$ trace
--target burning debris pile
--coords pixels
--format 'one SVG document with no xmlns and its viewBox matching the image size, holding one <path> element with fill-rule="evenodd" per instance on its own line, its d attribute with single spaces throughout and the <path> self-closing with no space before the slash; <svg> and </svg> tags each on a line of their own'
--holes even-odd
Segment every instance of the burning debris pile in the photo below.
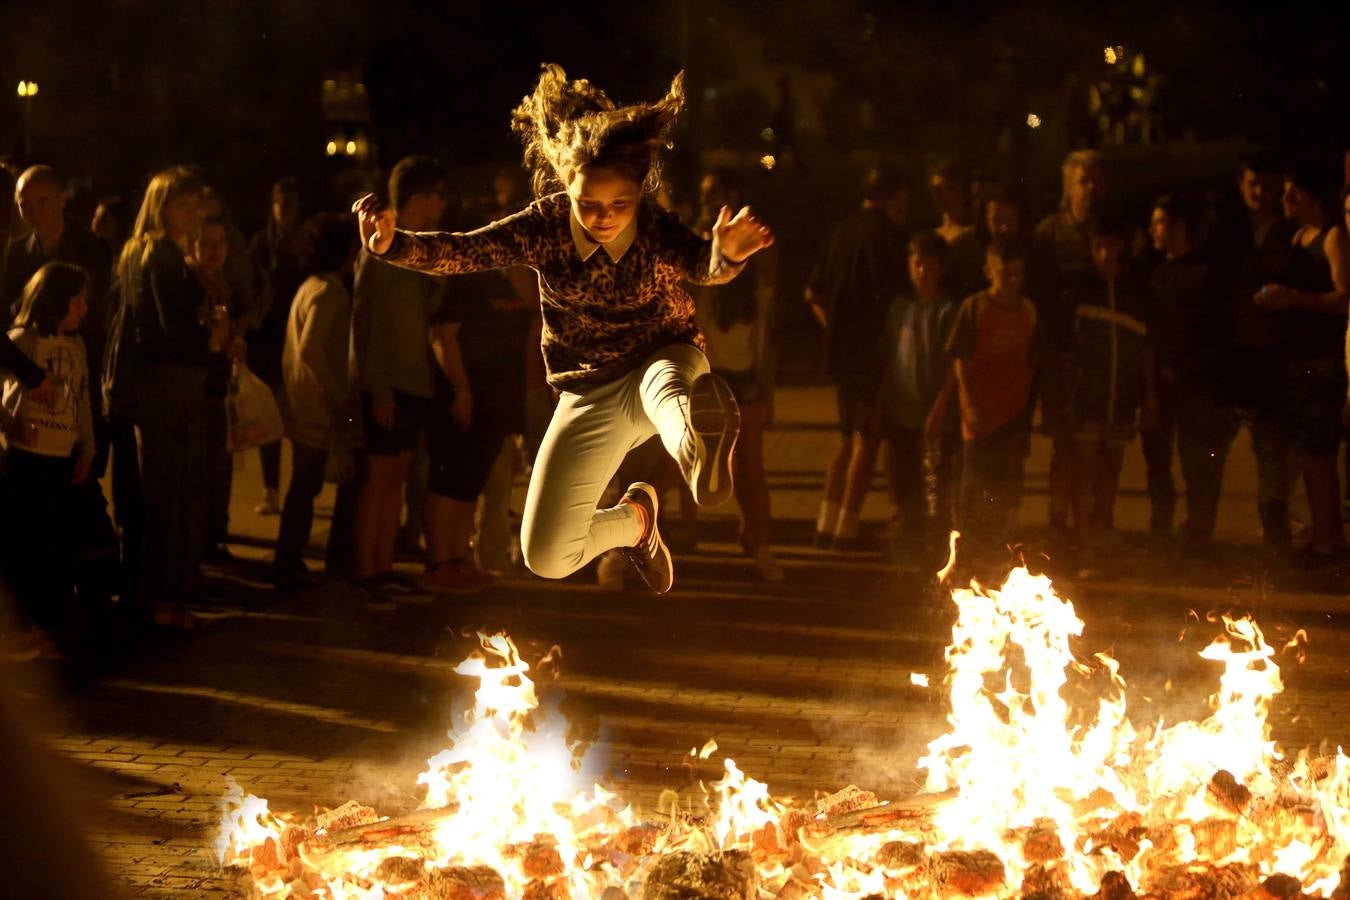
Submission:
<svg viewBox="0 0 1350 900">
<path fill-rule="evenodd" d="M 955 590 L 958 617 L 946 655 L 950 727 L 917 763 L 927 779 L 920 795 L 893 803 L 854 787 L 804 803 L 776 797 L 726 758 L 723 777 L 695 802 L 663 801 L 659 818 L 647 820 L 599 785 L 581 788 L 557 717 L 542 715 L 526 662 L 506 635 L 480 636 L 482 648 L 455 670 L 480 680 L 473 709 L 417 782 L 426 789 L 421 810 L 391 819 L 354 801 L 305 821 L 271 813 L 265 801 L 236 789 L 227 797 L 218 848 L 223 863 L 248 869 L 257 896 L 311 898 L 416 898 L 420 900 L 624 900 L 1017 896 L 1043 898 L 1350 897 L 1350 760 L 1346 756 L 1286 758 L 1269 738 L 1268 710 L 1283 687 L 1274 651 L 1252 619 L 1223 619 L 1222 633 L 1200 656 L 1223 668 L 1207 719 L 1136 727 L 1127 716 L 1126 686 L 1116 661 L 1105 653 L 1081 660 L 1069 647 L 1085 624 L 1044 578 L 1018 568 L 999 590 Z M 1087 691 L 1097 698 L 1089 710 L 1067 699 Z M 705 759 L 717 750 L 711 741 L 695 755 Z"/>
</svg>

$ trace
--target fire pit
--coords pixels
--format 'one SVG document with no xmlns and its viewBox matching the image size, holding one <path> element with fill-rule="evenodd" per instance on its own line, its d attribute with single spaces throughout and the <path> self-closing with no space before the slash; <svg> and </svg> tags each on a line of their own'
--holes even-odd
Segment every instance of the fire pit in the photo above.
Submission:
<svg viewBox="0 0 1350 900">
<path fill-rule="evenodd" d="M 598 785 L 580 786 L 560 716 L 541 711 L 529 667 L 505 634 L 480 635 L 480 648 L 454 670 L 479 681 L 474 706 L 417 780 L 425 792 L 421 810 L 391 818 L 354 801 L 308 820 L 269 811 L 267 803 L 237 787 L 227 796 L 217 849 L 224 864 L 246 868 L 255 894 L 268 897 L 637 900 L 904 897 L 1350 897 L 1350 760 L 1345 756 L 1284 755 L 1270 738 L 1269 707 L 1283 688 L 1275 650 L 1251 618 L 1221 618 L 1214 641 L 1200 655 L 1219 670 L 1209 716 L 1197 721 L 1132 723 L 1118 662 L 1104 652 L 1082 659 L 1070 647 L 1085 623 L 1045 578 L 1016 568 L 999 590 L 974 587 L 952 592 L 958 614 L 946 656 L 949 731 L 933 740 L 916 766 L 925 773 L 924 789 L 914 797 L 889 802 L 855 786 L 808 802 L 778 797 L 725 758 L 722 777 L 696 798 L 663 798 L 660 815 L 645 817 Z M 707 760 L 718 751 L 711 740 L 693 755 Z M 1091 708 L 1067 699 L 1091 688 Z M 557 670 L 552 653 L 534 669 Z"/>
</svg>

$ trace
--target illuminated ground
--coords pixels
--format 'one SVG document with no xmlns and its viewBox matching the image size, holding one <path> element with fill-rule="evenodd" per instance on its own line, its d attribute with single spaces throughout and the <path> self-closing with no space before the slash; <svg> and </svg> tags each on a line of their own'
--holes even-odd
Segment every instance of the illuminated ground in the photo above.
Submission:
<svg viewBox="0 0 1350 900">
<path fill-rule="evenodd" d="M 468 685 L 448 670 L 471 648 L 464 629 L 504 627 L 533 659 L 555 643 L 564 647 L 564 708 L 579 738 L 598 740 L 593 759 L 608 784 L 646 805 L 665 787 L 696 790 L 697 777 L 717 777 L 717 760 L 689 769 L 684 754 L 711 737 L 748 772 L 781 794 L 805 794 L 853 782 L 892 795 L 914 789 L 913 761 L 942 727 L 941 693 L 911 686 L 910 672 L 939 673 L 947 623 L 941 601 L 918 564 L 863 553 L 846 557 L 805 549 L 818 495 L 820 461 L 836 440 L 827 427 L 831 395 L 821 389 L 789 389 L 778 400 L 785 419 L 768 442 L 787 585 L 757 584 L 747 562 L 735 555 L 727 519 L 710 517 L 699 552 L 679 556 L 676 591 L 666 598 L 599 592 L 585 579 L 559 585 L 521 578 L 472 599 L 403 606 L 391 613 L 366 613 L 338 588 L 271 602 L 244 583 L 231 589 L 239 600 L 214 627 L 169 647 L 70 700 L 70 723 L 50 742 L 90 773 L 90 792 L 103 802 L 92 835 L 114 874 L 137 896 L 225 897 L 237 891 L 234 875 L 219 872 L 207 850 L 227 773 L 280 810 L 305 810 L 354 798 L 385 808 L 408 807 L 424 760 L 441 747 L 452 705 Z M 1216 631 L 1187 618 L 1187 610 L 1248 609 L 1277 636 L 1305 626 L 1312 637 L 1307 664 L 1287 671 L 1288 689 L 1275 715 L 1277 737 L 1291 744 L 1350 739 L 1350 616 L 1339 576 L 1289 576 L 1256 551 L 1251 463 L 1242 438 L 1223 509 L 1225 535 L 1236 543 L 1216 566 L 1183 566 L 1148 555 L 1127 534 L 1148 516 L 1138 449 L 1132 451 L 1117 521 L 1127 532 L 1111 578 L 1090 584 L 1060 583 L 1087 622 L 1086 647 L 1116 649 L 1137 711 L 1195 714 L 1215 683 L 1210 666 L 1194 656 Z M 252 457 L 236 488 L 236 531 L 258 537 L 275 531 L 276 520 L 251 516 L 257 463 Z M 1025 520 L 1043 522 L 1045 447 L 1036 442 Z M 868 514 L 883 519 L 888 505 L 879 491 L 869 499 Z"/>
</svg>

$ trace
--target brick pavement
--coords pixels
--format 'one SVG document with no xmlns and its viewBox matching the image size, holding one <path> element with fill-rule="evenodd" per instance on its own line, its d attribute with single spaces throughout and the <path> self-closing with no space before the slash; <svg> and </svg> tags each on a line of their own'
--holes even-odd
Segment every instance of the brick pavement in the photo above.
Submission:
<svg viewBox="0 0 1350 900">
<path fill-rule="evenodd" d="M 91 816 L 91 837 L 114 877 L 132 896 L 231 897 L 241 889 L 234 874 L 216 869 L 209 847 L 227 777 L 271 801 L 274 809 L 304 811 L 354 798 L 389 810 L 409 807 L 416 775 L 443 744 L 452 709 L 465 702 L 470 685 L 449 670 L 471 647 L 474 628 L 506 629 L 533 659 L 555 643 L 564 647 L 562 708 L 575 737 L 595 742 L 587 763 L 609 785 L 650 808 L 662 788 L 693 789 L 696 778 L 715 779 L 724 753 L 779 794 L 803 795 L 853 782 L 894 795 L 914 788 L 914 760 L 944 725 L 940 694 L 910 685 L 910 672 L 939 673 L 948 620 L 945 605 L 918 564 L 885 562 L 878 554 L 829 555 L 805 547 L 818 498 L 820 467 L 833 446 L 827 390 L 789 387 L 779 397 L 780 423 L 766 442 L 787 585 L 761 585 L 731 543 L 727 515 L 707 517 L 698 553 L 678 555 L 677 589 L 666 598 L 597 591 L 584 576 L 560 584 L 519 577 L 477 597 L 370 613 L 337 586 L 287 598 L 269 597 L 244 568 L 222 585 L 232 596 L 212 628 L 156 648 L 65 702 L 65 717 L 46 739 L 99 806 Z M 1250 458 L 1238 452 L 1227 500 L 1224 532 L 1237 541 L 1218 567 L 1181 570 L 1124 546 L 1115 579 L 1064 588 L 1087 621 L 1086 647 L 1112 647 L 1137 695 L 1130 700 L 1144 717 L 1203 712 L 1203 698 L 1217 686 L 1211 666 L 1194 657 L 1213 632 L 1188 621 L 1187 609 L 1248 608 L 1280 639 L 1305 626 L 1312 640 L 1308 662 L 1287 672 L 1288 689 L 1275 716 L 1276 736 L 1292 744 L 1350 738 L 1347 655 L 1340 651 L 1350 626 L 1339 584 L 1289 579 L 1254 550 Z M 236 481 L 235 523 L 242 555 L 262 556 L 246 539 L 265 537 L 277 521 L 254 518 L 255 458 Z M 1138 455 L 1132 453 L 1118 519 L 1127 530 L 1147 516 Z M 1043 516 L 1044 447 L 1038 442 L 1030 470 L 1029 522 Z M 711 737 L 722 747 L 717 758 L 690 768 L 686 753 Z M 879 523 L 888 505 L 879 492 L 868 499 L 867 516 Z"/>
</svg>

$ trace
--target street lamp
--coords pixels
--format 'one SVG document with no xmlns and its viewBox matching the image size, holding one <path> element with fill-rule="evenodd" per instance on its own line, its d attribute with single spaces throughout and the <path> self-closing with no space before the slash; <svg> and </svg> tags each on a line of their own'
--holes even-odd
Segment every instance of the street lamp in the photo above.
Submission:
<svg viewBox="0 0 1350 900">
<path fill-rule="evenodd" d="M 31 124 L 33 100 L 38 95 L 39 87 L 37 82 L 21 80 L 18 84 L 17 95 L 21 100 L 23 108 L 24 130 L 24 151 L 25 155 L 31 154 Z"/>
</svg>

